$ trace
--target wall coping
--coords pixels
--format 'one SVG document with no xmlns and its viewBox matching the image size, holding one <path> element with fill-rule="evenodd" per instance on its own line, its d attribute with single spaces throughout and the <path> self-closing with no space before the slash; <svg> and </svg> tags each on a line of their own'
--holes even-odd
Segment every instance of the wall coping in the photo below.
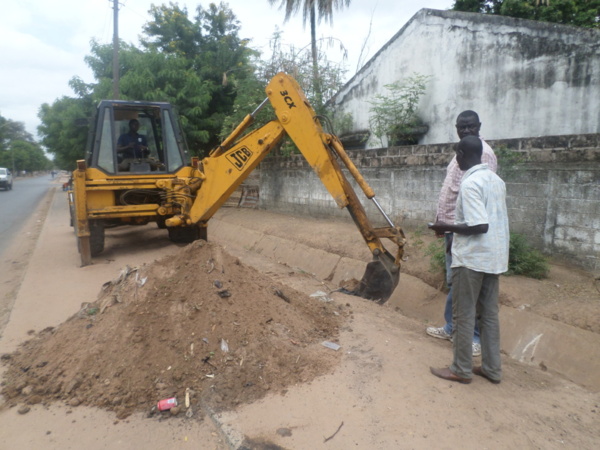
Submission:
<svg viewBox="0 0 600 450">
<path fill-rule="evenodd" d="M 486 141 L 492 148 L 497 149 L 503 147 L 521 153 L 524 157 L 524 164 L 541 163 L 600 163 L 600 133 L 592 134 L 548 136 L 494 140 Z M 446 166 L 454 155 L 454 147 L 456 143 L 439 144 L 417 145 L 365 149 L 361 150 L 346 150 L 349 156 L 358 167 L 428 166 Z M 295 154 L 290 156 L 270 155 L 260 164 L 264 167 L 301 168 L 310 167 L 303 155 Z"/>
</svg>

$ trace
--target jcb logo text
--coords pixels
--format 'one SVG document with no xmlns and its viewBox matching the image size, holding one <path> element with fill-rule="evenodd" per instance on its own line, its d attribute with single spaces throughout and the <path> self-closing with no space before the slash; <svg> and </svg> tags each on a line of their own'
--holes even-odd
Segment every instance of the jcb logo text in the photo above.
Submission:
<svg viewBox="0 0 600 450">
<path fill-rule="evenodd" d="M 242 147 L 228 154 L 227 155 L 228 160 L 232 163 L 235 168 L 241 171 L 250 159 L 252 155 L 252 153 L 248 148 Z"/>
</svg>

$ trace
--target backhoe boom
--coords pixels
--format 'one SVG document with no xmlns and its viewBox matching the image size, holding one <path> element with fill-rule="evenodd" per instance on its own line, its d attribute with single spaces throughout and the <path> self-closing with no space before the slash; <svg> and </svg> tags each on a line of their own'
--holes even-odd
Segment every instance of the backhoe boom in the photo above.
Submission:
<svg viewBox="0 0 600 450">
<path fill-rule="evenodd" d="M 174 110 L 169 103 L 121 100 L 103 100 L 99 102 L 95 117 L 90 125 L 86 158 L 78 161 L 68 194 L 70 213 L 83 266 L 91 264 L 92 258 L 105 251 L 105 229 L 128 225 L 143 225 L 153 222 L 160 228 L 167 230 L 171 242 L 184 243 L 207 238 L 208 221 L 266 156 L 287 136 L 293 141 L 340 208 L 347 208 L 373 256 L 361 281 L 351 288 L 345 287 L 350 292 L 383 303 L 389 298 L 398 283 L 405 239 L 402 230 L 394 225 L 377 202 L 374 193 L 346 153 L 338 138 L 324 131 L 316 115 L 296 81 L 284 73 L 278 73 L 266 87 L 267 98 L 235 128 L 233 132 L 202 161 L 195 157 L 189 158 L 183 134 Z M 368 199 L 372 200 L 385 218 L 388 227 L 374 228 L 355 192 L 342 171 L 342 166 L 347 169 Z M 274 107 L 276 119 L 253 131 L 247 132 L 258 111 L 268 102 Z M 384 238 L 390 239 L 397 249 L 392 256 L 381 243 Z"/>
<path fill-rule="evenodd" d="M 167 226 L 175 226 L 183 224 L 200 224 L 204 226 L 234 191 L 248 176 L 271 150 L 287 135 L 291 139 L 314 170 L 339 207 L 347 209 L 372 253 L 373 259 L 360 283 L 351 292 L 382 303 L 388 299 L 398 283 L 400 266 L 405 238 L 401 228 L 395 227 L 376 201 L 374 193 L 346 153 L 338 137 L 324 132 L 320 123 L 301 89 L 294 79 L 283 73 L 278 73 L 266 87 L 267 96 L 278 118 L 241 137 L 243 132 L 253 121 L 255 113 L 248 115 L 229 137 L 207 157 L 203 160 L 199 169 L 204 176 L 194 198 L 190 198 L 181 210 L 181 214 L 167 220 Z M 390 226 L 383 228 L 374 228 L 355 192 L 343 173 L 339 160 L 343 163 L 368 198 L 373 200 Z M 398 249 L 393 257 L 380 242 L 382 238 L 390 239 Z"/>
</svg>

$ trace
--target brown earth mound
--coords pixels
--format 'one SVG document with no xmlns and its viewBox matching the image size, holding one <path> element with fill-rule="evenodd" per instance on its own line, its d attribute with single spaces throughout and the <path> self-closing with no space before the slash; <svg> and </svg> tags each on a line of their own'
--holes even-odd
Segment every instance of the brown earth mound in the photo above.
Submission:
<svg viewBox="0 0 600 450">
<path fill-rule="evenodd" d="M 2 391 L 9 406 L 63 401 L 71 406 L 88 405 L 115 411 L 121 420 L 136 411 L 154 412 L 158 400 L 177 397 L 180 406 L 166 414 L 184 412 L 189 417 L 206 409 L 223 410 L 261 398 L 269 391 L 278 392 L 295 383 L 306 382 L 330 370 L 339 360 L 339 353 L 323 346 L 323 341 L 336 341 L 340 324 L 350 312 L 347 307 L 312 298 L 279 284 L 236 259 L 214 244 L 198 241 L 184 248 L 177 254 L 137 269 L 125 269 L 117 280 L 105 284 L 96 302 L 83 304 L 80 311 L 58 327 L 44 330 L 20 346 L 15 353 L 1 357 L 7 366 Z M 186 395 L 191 406 L 186 409 Z"/>
</svg>

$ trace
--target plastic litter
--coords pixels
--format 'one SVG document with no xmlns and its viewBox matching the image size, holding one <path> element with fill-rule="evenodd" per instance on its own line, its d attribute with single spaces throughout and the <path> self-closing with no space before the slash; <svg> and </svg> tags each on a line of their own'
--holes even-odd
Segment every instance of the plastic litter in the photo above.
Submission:
<svg viewBox="0 0 600 450">
<path fill-rule="evenodd" d="M 223 339 L 221 339 L 221 345 L 220 343 L 221 350 L 225 353 L 229 352 L 229 350 L 228 343 Z"/>
<path fill-rule="evenodd" d="M 339 350 L 341 347 L 340 345 L 329 341 L 324 341 L 320 344 L 327 348 L 331 349 L 335 351 Z"/>
<path fill-rule="evenodd" d="M 330 302 L 334 300 L 330 297 L 329 297 L 327 293 L 323 291 L 317 291 L 309 296 L 312 298 L 316 298 L 324 302 Z"/>
</svg>

